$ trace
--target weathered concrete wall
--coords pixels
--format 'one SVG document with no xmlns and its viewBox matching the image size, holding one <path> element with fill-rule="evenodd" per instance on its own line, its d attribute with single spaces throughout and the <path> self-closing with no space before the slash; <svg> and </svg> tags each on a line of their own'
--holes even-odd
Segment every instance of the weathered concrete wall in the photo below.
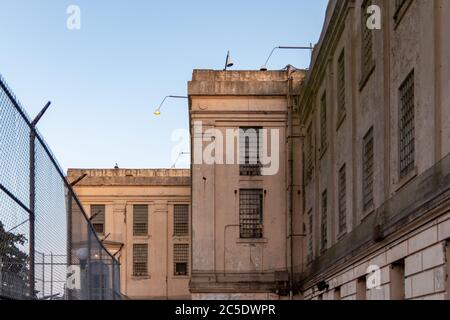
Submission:
<svg viewBox="0 0 450 320">
<path fill-rule="evenodd" d="M 350 1 L 330 1 L 320 42 L 315 48 L 310 70 L 300 94 L 300 122 L 305 131 L 312 124 L 314 147 L 314 166 L 313 179 L 304 187 L 305 216 L 311 209 L 314 215 L 313 223 L 314 259 L 318 263 L 298 265 L 297 270 L 323 269 L 323 275 L 328 277 L 328 265 L 319 266 L 321 256 L 344 255 L 346 249 L 338 246 L 345 235 L 338 235 L 338 171 L 346 163 L 346 176 L 347 238 L 359 238 L 361 231 L 358 227 L 368 220 L 379 224 L 378 209 L 450 153 L 450 65 L 447 58 L 450 52 L 449 32 L 445 22 L 450 15 L 450 6 L 447 1 L 406 1 L 400 12 L 399 18 L 395 18 L 395 1 L 376 0 L 372 3 L 380 6 L 382 15 L 382 29 L 372 31 L 374 68 L 367 76 L 362 72 L 362 41 L 361 10 L 362 0 Z M 399 165 L 399 88 L 407 76 L 414 69 L 415 141 L 415 167 L 409 175 L 400 180 Z M 363 138 L 372 126 L 374 139 L 374 180 L 373 189 L 374 205 L 364 212 L 362 178 L 363 170 Z M 337 118 L 337 91 L 339 80 L 337 61 L 343 49 L 345 52 L 346 115 L 343 120 Z M 321 197 L 323 190 L 328 190 L 328 250 L 320 250 Z M 327 131 L 328 143 L 325 150 L 321 150 L 320 104 L 322 96 L 326 93 L 327 106 Z M 341 296 L 354 299 L 355 282 L 341 287 Z M 383 293 L 377 292 L 375 297 L 389 299 L 389 289 Z M 334 297 L 334 292 L 317 293 L 317 297 Z M 405 279 L 413 282 L 414 276 L 408 274 Z M 415 199 L 406 199 L 404 204 L 413 203 Z M 441 298 L 442 291 L 434 291 L 439 295 L 431 297 Z M 418 295 L 411 294 L 407 298 L 414 298 Z M 349 245 L 347 253 L 354 249 Z M 404 223 L 412 223 L 407 218 Z M 349 280 L 356 281 L 357 277 Z M 372 229 L 366 231 L 372 233 Z"/>
<path fill-rule="evenodd" d="M 108 169 L 68 169 L 68 180 L 72 181 L 85 173 L 89 175 L 75 186 L 75 190 L 85 210 L 89 214 L 91 205 L 100 204 L 105 205 L 106 210 L 105 219 L 105 235 L 111 234 L 104 243 L 109 251 L 114 254 L 120 249 L 122 242 L 124 246 L 117 255 L 121 264 L 121 292 L 132 299 L 190 299 L 190 293 L 188 289 L 189 276 L 174 276 L 173 245 L 177 243 L 190 243 L 190 236 L 184 237 L 174 237 L 173 232 L 173 209 L 175 204 L 190 204 L 190 170 Z M 149 204 L 148 236 L 133 236 L 133 208 L 135 204 Z M 149 275 L 141 277 L 133 276 L 133 244 L 148 244 L 148 265 Z"/>
<path fill-rule="evenodd" d="M 380 287 L 371 289 L 364 288 L 367 300 L 389 300 L 393 289 L 390 272 L 392 263 L 403 260 L 405 265 L 404 281 L 405 291 L 405 299 L 418 300 L 442 300 L 447 299 L 449 293 L 446 283 L 446 276 L 449 265 L 450 258 L 447 247 L 450 236 L 450 214 L 447 213 L 433 221 L 410 233 L 377 250 L 361 260 L 353 262 L 350 266 L 324 278 L 329 285 L 328 290 L 320 291 L 315 287 L 311 287 L 304 294 L 305 299 L 313 299 L 334 300 L 338 299 L 349 300 L 356 300 L 358 278 L 369 276 L 368 267 L 375 266 L 380 269 Z M 340 293 L 339 297 L 334 296 L 337 289 Z"/>
<path fill-rule="evenodd" d="M 225 138 L 227 129 L 236 129 L 254 126 L 266 129 L 275 129 L 279 131 L 279 170 L 275 175 L 250 177 L 240 176 L 238 163 L 232 164 L 202 164 L 194 163 L 192 167 L 193 271 L 191 289 L 196 299 L 207 299 L 217 297 L 233 299 L 259 297 L 265 299 L 274 285 L 275 271 L 287 271 L 287 238 L 288 222 L 286 202 L 286 183 L 287 99 L 287 71 L 231 71 L 227 72 L 204 70 L 195 70 L 189 86 L 191 125 L 198 121 L 202 121 L 202 132 L 192 132 L 193 139 L 206 137 L 208 129 L 217 129 Z M 255 188 L 264 190 L 263 210 L 264 235 L 262 239 L 240 239 L 239 230 L 239 191 L 243 188 Z M 301 76 L 302 72 L 293 72 L 294 86 L 298 87 Z M 237 139 L 233 143 L 236 156 L 237 154 Z M 245 288 L 237 283 L 244 282 L 249 284 Z M 209 143 L 204 141 L 203 152 Z M 223 282 L 216 281 L 218 276 Z M 255 275 L 249 278 L 249 274 Z"/>
</svg>

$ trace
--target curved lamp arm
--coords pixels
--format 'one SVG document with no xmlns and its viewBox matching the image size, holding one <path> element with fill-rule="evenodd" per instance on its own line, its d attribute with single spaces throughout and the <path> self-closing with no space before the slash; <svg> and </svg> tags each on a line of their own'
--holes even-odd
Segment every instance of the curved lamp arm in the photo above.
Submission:
<svg viewBox="0 0 450 320">
<path fill-rule="evenodd" d="M 262 71 L 266 71 L 268 70 L 267 66 L 269 61 L 273 54 L 277 49 L 281 49 L 298 50 L 313 50 L 313 47 L 311 43 L 309 47 L 303 46 L 278 46 L 273 48 L 265 63 L 260 69 Z"/>
<path fill-rule="evenodd" d="M 163 105 L 168 98 L 184 99 L 188 99 L 188 97 L 187 96 L 169 95 L 162 100 L 162 101 L 158 108 L 154 111 L 154 115 L 159 116 L 161 113 L 161 109 L 163 106 Z"/>
</svg>

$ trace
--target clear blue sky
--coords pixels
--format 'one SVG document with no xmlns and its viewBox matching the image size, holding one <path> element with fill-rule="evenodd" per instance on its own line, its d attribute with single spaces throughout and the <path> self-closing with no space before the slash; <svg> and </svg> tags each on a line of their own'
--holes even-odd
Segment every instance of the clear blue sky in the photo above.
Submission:
<svg viewBox="0 0 450 320">
<path fill-rule="evenodd" d="M 213 1 L 87 0 L 0 0 L 0 71 L 32 118 L 49 99 L 53 105 L 39 124 L 39 128 L 65 171 L 68 167 L 85 168 L 112 168 L 117 161 L 120 167 L 135 168 L 163 168 L 172 166 L 171 151 L 175 143 L 170 140 L 173 129 L 188 128 L 187 102 L 183 100 L 171 100 L 166 104 L 161 117 L 153 117 L 153 111 L 165 95 L 173 94 L 184 95 L 193 69 L 222 69 L 227 50 L 231 51 L 236 69 L 259 69 L 275 45 L 306 45 L 317 42 L 322 26 L 327 0 L 245 1 Z M 299 67 L 308 67 L 310 55 L 305 51 L 279 51 L 272 57 L 270 69 L 280 69 L 289 64 Z M 66 9 L 71 3 L 81 7 L 81 31 L 71 31 L 66 28 Z M 179 166 L 187 166 L 187 159 L 180 159 Z"/>
</svg>

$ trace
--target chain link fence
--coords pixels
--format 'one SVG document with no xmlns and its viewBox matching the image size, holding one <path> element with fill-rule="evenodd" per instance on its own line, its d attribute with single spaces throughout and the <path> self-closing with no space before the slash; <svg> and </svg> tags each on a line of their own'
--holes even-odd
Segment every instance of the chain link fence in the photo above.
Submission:
<svg viewBox="0 0 450 320">
<path fill-rule="evenodd" d="M 0 75 L 0 299 L 21 299 L 110 300 L 121 299 L 119 263 L 105 248 L 97 236 L 79 201 L 46 143 Z"/>
</svg>

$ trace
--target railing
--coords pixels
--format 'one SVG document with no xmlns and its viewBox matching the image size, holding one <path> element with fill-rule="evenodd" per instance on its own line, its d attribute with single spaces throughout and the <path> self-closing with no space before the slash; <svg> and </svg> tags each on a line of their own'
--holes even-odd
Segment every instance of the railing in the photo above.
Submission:
<svg viewBox="0 0 450 320">
<path fill-rule="evenodd" d="M 0 76 L 0 299 L 121 299 L 119 263 L 105 248 L 97 236 L 79 201 L 46 143 L 2 78 Z"/>
</svg>

